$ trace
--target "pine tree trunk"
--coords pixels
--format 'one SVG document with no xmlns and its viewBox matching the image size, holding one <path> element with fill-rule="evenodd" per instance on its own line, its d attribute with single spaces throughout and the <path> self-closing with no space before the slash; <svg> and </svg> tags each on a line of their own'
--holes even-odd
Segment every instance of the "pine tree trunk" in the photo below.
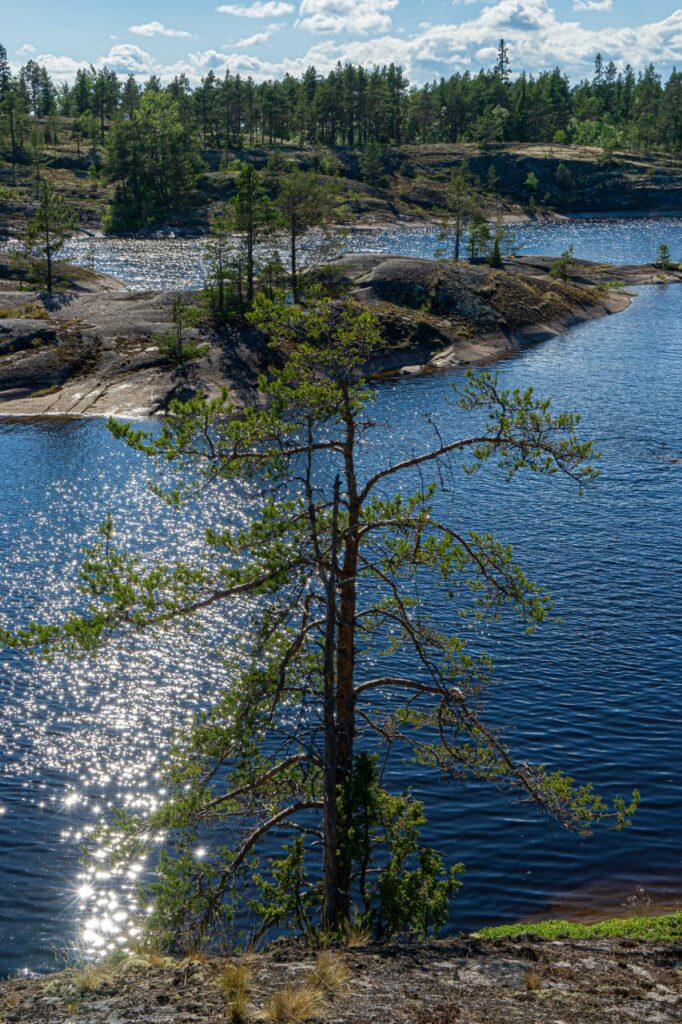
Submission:
<svg viewBox="0 0 682 1024">
<path fill-rule="evenodd" d="M 52 293 L 52 255 L 50 233 L 47 208 L 45 214 L 45 246 L 47 269 L 47 291 L 50 296 Z"/>
<path fill-rule="evenodd" d="M 325 634 L 324 681 L 324 810 L 323 915 L 322 925 L 325 932 L 331 932 L 337 929 L 342 915 L 342 903 L 340 899 L 338 840 L 338 781 L 337 774 L 338 752 L 335 711 L 335 662 L 337 619 L 336 609 L 338 574 L 337 554 L 338 542 L 337 528 L 340 491 L 340 479 L 335 480 L 332 537 L 332 563 L 328 573 L 327 594 L 327 609 Z"/>
<path fill-rule="evenodd" d="M 344 555 L 340 573 L 340 597 L 337 647 L 336 690 L 337 780 L 338 793 L 347 792 L 353 769 L 355 726 L 355 630 L 357 595 L 357 579 L 359 547 L 360 503 L 358 499 L 354 462 L 355 424 L 347 387 L 344 394 L 345 408 L 346 440 L 344 446 L 345 473 L 348 498 L 348 530 L 344 545 Z M 339 838 L 339 883 L 342 918 L 347 921 L 350 917 L 351 897 L 350 887 L 351 863 L 342 834 Z M 345 818 L 349 822 L 350 815 L 347 807 Z"/>
</svg>

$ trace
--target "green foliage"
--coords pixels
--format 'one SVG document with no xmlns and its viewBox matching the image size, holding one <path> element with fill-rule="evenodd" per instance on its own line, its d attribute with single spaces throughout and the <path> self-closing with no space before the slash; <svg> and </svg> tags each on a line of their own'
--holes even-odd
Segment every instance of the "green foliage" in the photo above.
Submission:
<svg viewBox="0 0 682 1024">
<path fill-rule="evenodd" d="M 375 138 L 369 138 L 365 143 L 359 155 L 359 163 L 360 175 L 363 180 L 373 185 L 380 185 L 383 181 L 385 172 L 384 161 L 384 155 L 381 147 Z"/>
<path fill-rule="evenodd" d="M 303 172 L 295 169 L 280 179 L 275 202 L 280 215 L 282 225 L 288 234 L 292 293 L 295 303 L 299 300 L 298 250 L 301 236 L 310 229 L 322 225 L 330 218 L 333 206 L 333 191 L 327 183 L 320 181 L 314 172 Z"/>
<path fill-rule="evenodd" d="M 154 338 L 162 355 L 166 357 L 171 364 L 181 370 L 186 370 L 188 364 L 202 357 L 208 350 L 209 346 L 185 337 L 186 329 L 196 323 L 197 318 L 195 309 L 186 305 L 180 296 L 176 295 L 173 301 L 171 317 L 174 326 L 172 330 Z"/>
<path fill-rule="evenodd" d="M 183 117 L 180 103 L 166 92 L 145 91 L 130 120 L 117 120 L 107 135 L 104 163 L 104 174 L 116 187 L 115 197 L 106 219 L 106 230 L 118 231 L 155 225 L 187 213 L 193 201 L 195 185 L 202 166 L 197 141 L 190 125 Z"/>
<path fill-rule="evenodd" d="M 487 218 L 482 211 L 478 210 L 474 212 L 469 225 L 467 244 L 469 258 L 473 261 L 478 258 L 487 257 L 489 253 L 492 240 L 490 226 Z"/>
<path fill-rule="evenodd" d="M 488 257 L 488 262 L 491 267 L 495 269 L 499 269 L 503 267 L 503 262 L 502 258 L 503 254 L 507 254 L 515 252 L 515 242 L 513 237 L 499 218 L 493 228 L 491 233 L 492 245 Z"/>
<path fill-rule="evenodd" d="M 494 165 L 492 162 L 488 167 L 485 178 L 486 188 L 490 193 L 496 193 L 499 182 L 499 178 Z"/>
<path fill-rule="evenodd" d="M 235 244 L 237 238 L 235 204 L 231 203 L 223 207 L 211 221 L 210 230 L 205 250 L 205 257 L 207 265 L 203 293 L 210 323 L 219 328 L 224 326 L 233 314 L 245 309 L 247 288 L 246 275 L 246 259 L 243 245 Z"/>
<path fill-rule="evenodd" d="M 318 934 L 319 911 L 322 903 L 322 890 L 320 884 L 312 885 L 306 872 L 305 859 L 306 853 L 303 839 L 299 836 L 283 847 L 284 856 L 277 858 L 270 858 L 268 862 L 268 878 L 258 872 L 253 875 L 253 882 L 259 890 L 259 898 L 250 900 L 250 906 L 257 914 L 261 922 L 260 937 L 275 927 L 304 936 L 309 941 L 316 941 Z"/>
<path fill-rule="evenodd" d="M 574 186 L 573 176 L 567 166 L 562 162 L 558 164 L 555 173 L 555 181 L 558 188 L 564 192 L 570 192 Z"/>
<path fill-rule="evenodd" d="M 39 269 L 48 293 L 53 293 L 53 261 L 63 247 L 69 235 L 77 226 L 77 216 L 63 197 L 47 182 L 42 182 L 40 188 L 38 208 L 29 220 L 24 241 L 24 247 L 27 254 L 37 257 L 39 261 L 36 265 Z"/>
<path fill-rule="evenodd" d="M 74 82 L 55 86 L 46 69 L 32 59 L 16 74 L 0 50 L 0 141 L 7 138 L 13 159 L 21 153 L 30 135 L 30 118 L 48 120 L 50 140 L 54 139 L 57 115 L 71 118 L 76 131 L 89 141 L 91 153 L 123 124 L 133 124 L 141 106 L 167 96 L 174 104 L 191 144 L 225 153 L 224 164 L 245 148 L 293 142 L 312 147 L 315 170 L 335 177 L 339 166 L 332 148 L 338 145 L 360 148 L 365 155 L 365 180 L 379 183 L 384 172 L 377 154 L 386 147 L 412 144 L 520 141 L 597 147 L 609 163 L 615 150 L 626 146 L 644 152 L 659 148 L 671 153 L 682 153 L 682 72 L 674 69 L 665 82 L 651 63 L 637 73 L 627 64 L 621 71 L 611 63 L 598 77 L 573 84 L 559 66 L 530 77 L 522 73 L 513 79 L 498 55 L 492 67 L 474 74 L 469 68 L 432 83 L 410 87 L 401 68 L 393 64 L 370 68 L 349 64 L 333 68 L 324 76 L 311 67 L 298 78 L 288 74 L 280 80 L 256 81 L 233 74 L 220 77 L 210 70 L 194 90 L 182 74 L 164 86 L 154 75 L 142 91 L 131 74 L 123 83 L 111 68 L 79 68 Z M 149 202 L 125 200 L 111 212 L 123 223 L 149 213 Z M 123 148 L 138 144 L 139 132 L 131 132 Z M 137 184 L 129 181 L 129 191 L 135 192 Z"/>
<path fill-rule="evenodd" d="M 230 205 L 230 213 L 232 221 L 232 230 L 236 233 L 240 250 L 236 265 L 243 268 L 245 283 L 245 300 L 248 307 L 252 304 L 255 292 L 256 262 L 256 246 L 270 235 L 276 226 L 275 212 L 257 172 L 251 165 L 244 165 L 238 176 L 236 191 Z"/>
<path fill-rule="evenodd" d="M 461 254 L 465 234 L 476 213 L 476 192 L 477 182 L 471 174 L 467 163 L 463 162 L 452 172 L 447 193 L 447 213 L 440 221 L 439 241 L 452 243 L 452 258 L 459 261 Z"/>
<path fill-rule="evenodd" d="M 557 919 L 540 922 L 514 924 L 482 929 L 478 934 L 485 938 L 513 938 L 519 936 L 537 936 L 547 940 L 564 939 L 631 938 L 640 940 L 663 941 L 675 941 L 682 938 L 682 911 L 667 915 L 609 919 L 595 924 L 584 924 Z"/>
<path fill-rule="evenodd" d="M 550 275 L 552 278 L 559 279 L 563 281 L 569 281 L 575 260 L 573 254 L 573 245 L 570 245 L 552 264 L 550 270 Z"/>
<path fill-rule="evenodd" d="M 524 187 L 530 198 L 535 198 L 539 185 L 539 181 L 537 176 L 532 170 L 527 173 L 524 184 Z"/>
<path fill-rule="evenodd" d="M 656 266 L 664 270 L 669 270 L 672 266 L 671 252 L 669 246 L 665 243 L 661 243 L 658 248 L 657 255 Z"/>
<path fill-rule="evenodd" d="M 346 843 L 342 854 L 351 860 L 351 872 L 363 911 L 358 919 L 380 938 L 396 935 L 414 934 L 424 937 L 433 929 L 439 930 L 447 920 L 451 899 L 461 886 L 458 877 L 464 865 L 456 864 L 445 873 L 441 855 L 433 849 L 422 847 L 419 842 L 420 829 L 426 822 L 422 803 L 407 796 L 390 795 L 379 783 L 376 758 L 364 752 L 356 760 L 345 800 L 340 800 L 340 813 L 350 815 L 345 831 Z M 377 854 L 384 862 L 377 865 Z"/>
</svg>

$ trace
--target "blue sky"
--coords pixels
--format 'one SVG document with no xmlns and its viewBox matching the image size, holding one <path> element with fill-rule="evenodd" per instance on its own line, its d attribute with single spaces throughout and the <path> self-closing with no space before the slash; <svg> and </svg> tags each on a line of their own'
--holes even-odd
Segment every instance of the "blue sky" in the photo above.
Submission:
<svg viewBox="0 0 682 1024">
<path fill-rule="evenodd" d="M 500 36 L 508 41 L 513 70 L 536 71 L 559 64 L 575 79 L 590 71 L 597 50 L 621 66 L 629 61 L 637 68 L 653 60 L 665 75 L 675 63 L 682 68 L 682 8 L 667 0 L 513 0 L 231 0 L 225 3 L 196 0 L 190 4 L 176 0 L 119 0 L 115 5 L 89 0 L 0 0 L 0 39 L 17 67 L 32 57 L 45 64 L 56 79 L 72 79 L 78 66 L 107 64 L 123 75 L 133 73 L 141 80 L 154 73 L 166 80 L 183 71 L 195 83 L 212 68 L 220 75 L 226 69 L 259 79 L 300 73 L 311 64 L 326 72 L 340 59 L 366 63 L 401 63 L 412 81 L 419 82 L 456 71 L 490 65 Z"/>
</svg>

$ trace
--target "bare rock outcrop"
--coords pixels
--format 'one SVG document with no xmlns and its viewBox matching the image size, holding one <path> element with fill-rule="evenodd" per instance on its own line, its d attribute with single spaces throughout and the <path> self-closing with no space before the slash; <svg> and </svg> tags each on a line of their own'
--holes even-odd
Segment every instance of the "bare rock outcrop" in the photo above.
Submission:
<svg viewBox="0 0 682 1024">
<path fill-rule="evenodd" d="M 28 291 L 15 265 L 0 262 L 0 415 L 112 415 L 141 417 L 163 412 L 173 397 L 187 397 L 200 389 L 211 397 L 227 387 L 236 405 L 258 403 L 257 378 L 273 360 L 265 338 L 241 319 L 219 333 L 203 332 L 206 355 L 179 373 L 159 351 L 158 336 L 171 328 L 173 292 L 127 292 L 119 282 L 70 267 L 66 290 L 50 298 Z M 630 300 L 628 293 L 612 286 L 682 281 L 682 272 L 652 267 L 623 267 L 575 262 L 569 281 L 558 280 L 549 275 L 553 260 L 543 257 L 509 258 L 499 270 L 487 265 L 362 254 L 349 256 L 318 268 L 311 274 L 338 294 L 350 295 L 377 314 L 385 341 L 366 363 L 367 375 L 397 372 L 422 372 L 486 361 L 554 336 L 574 324 L 623 310 Z"/>
</svg>

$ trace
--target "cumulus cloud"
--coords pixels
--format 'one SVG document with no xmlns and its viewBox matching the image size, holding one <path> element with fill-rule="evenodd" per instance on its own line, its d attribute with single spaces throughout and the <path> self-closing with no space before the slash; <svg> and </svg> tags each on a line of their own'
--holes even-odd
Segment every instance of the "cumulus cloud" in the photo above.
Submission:
<svg viewBox="0 0 682 1024">
<path fill-rule="evenodd" d="M 141 80 L 154 73 L 165 82 L 180 74 L 184 74 L 196 84 L 210 69 L 221 75 L 226 70 L 260 81 L 289 74 L 299 75 L 313 64 L 320 73 L 328 73 L 340 59 L 368 66 L 392 62 L 402 65 L 411 80 L 418 83 L 467 68 L 492 65 L 499 39 L 505 37 L 515 72 L 525 68 L 534 72 L 559 65 L 575 78 L 590 71 L 597 51 L 621 67 L 628 62 L 639 68 L 652 61 L 659 65 L 682 64 L 682 7 L 661 20 L 638 25 L 594 29 L 581 24 L 577 17 L 567 21 L 559 18 L 547 0 L 499 0 L 471 13 L 471 17 L 458 24 L 422 23 L 412 35 L 379 32 L 341 41 L 336 37 L 322 39 L 296 55 L 266 60 L 256 51 L 273 24 L 232 46 L 232 52 L 209 49 L 187 54 L 183 59 L 171 64 L 160 63 L 139 47 L 120 43 L 94 62 L 98 67 L 107 64 L 123 75 L 131 73 Z M 49 55 L 36 58 L 59 80 L 72 79 L 78 67 L 86 66 L 91 62 Z M 277 6 L 280 0 L 269 0 L 259 6 Z M 337 17 L 341 17 L 341 0 L 336 1 Z M 368 1 L 363 6 L 378 10 Z M 318 0 L 317 13 L 324 5 Z"/>
<path fill-rule="evenodd" d="M 347 33 L 357 35 L 367 35 L 374 32 L 384 32 L 389 30 L 391 26 L 390 12 L 398 6 L 399 0 L 364 0 L 360 3 L 355 0 L 302 0 L 296 25 L 313 33 Z"/>
<path fill-rule="evenodd" d="M 241 40 L 234 44 L 238 47 L 247 47 L 260 45 L 266 42 L 277 32 L 283 27 L 282 23 L 274 23 L 269 25 L 263 30 Z"/>
<path fill-rule="evenodd" d="M 145 37 L 161 36 L 177 38 L 192 38 L 192 33 L 185 31 L 167 27 L 162 23 L 158 21 L 154 21 L 144 24 L 130 26 L 128 32 Z"/>
<path fill-rule="evenodd" d="M 151 55 L 136 45 L 132 44 L 117 44 L 111 48 L 106 58 L 102 62 L 120 74 L 140 76 L 150 76 L 156 73 L 157 63 Z"/>
<path fill-rule="evenodd" d="M 573 5 L 573 9 L 576 11 L 610 11 L 613 7 L 613 0 L 574 0 Z"/>
<path fill-rule="evenodd" d="M 19 57 L 26 57 L 36 52 L 36 47 L 28 43 L 26 43 L 19 47 L 16 52 Z"/>
<path fill-rule="evenodd" d="M 283 0 L 258 0 L 250 5 L 234 4 L 226 4 L 216 7 L 217 12 L 236 16 L 252 18 L 264 18 L 281 17 L 294 11 L 294 5 Z"/>
</svg>

